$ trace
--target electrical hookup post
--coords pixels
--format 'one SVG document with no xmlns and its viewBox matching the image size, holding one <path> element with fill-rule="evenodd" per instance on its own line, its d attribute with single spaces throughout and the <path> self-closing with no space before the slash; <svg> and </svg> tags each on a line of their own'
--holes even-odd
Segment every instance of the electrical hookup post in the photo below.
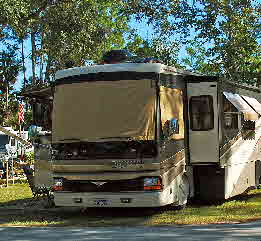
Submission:
<svg viewBox="0 0 261 241">
<path fill-rule="evenodd" d="M 24 107 L 22 103 L 20 104 L 19 105 L 18 119 L 19 125 L 19 136 L 22 137 L 21 130 L 22 132 L 22 125 L 24 122 Z M 23 147 L 23 145 L 21 145 L 20 159 L 22 159 L 24 154 Z"/>
<path fill-rule="evenodd" d="M 8 187 L 9 183 L 9 166 L 8 163 L 9 165 L 8 161 L 9 161 L 7 156 L 5 156 L 6 171 L 6 187 Z"/>
<path fill-rule="evenodd" d="M 22 139 L 22 125 L 24 122 L 24 106 L 21 102 L 21 104 L 19 104 L 18 120 L 19 126 L 19 135 Z M 23 149 L 23 145 L 21 145 L 20 158 L 20 160 L 23 160 L 24 151 Z M 13 177 L 13 184 L 14 182 L 14 176 Z M 13 175 L 14 175 L 14 171 L 13 170 Z M 18 152 L 18 149 L 17 150 Z"/>
</svg>

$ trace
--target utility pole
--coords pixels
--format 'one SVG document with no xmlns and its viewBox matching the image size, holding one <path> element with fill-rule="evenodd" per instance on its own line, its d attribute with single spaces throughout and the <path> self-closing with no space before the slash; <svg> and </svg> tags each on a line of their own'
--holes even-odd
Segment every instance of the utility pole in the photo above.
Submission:
<svg viewBox="0 0 261 241">
<path fill-rule="evenodd" d="M 11 164 L 12 166 L 11 165 L 12 175 L 12 183 L 13 185 L 15 181 L 14 178 L 14 159 L 12 155 L 11 159 L 12 157 L 11 161 L 12 160 Z"/>
<path fill-rule="evenodd" d="M 7 156 L 5 162 L 6 160 L 6 187 L 8 187 L 9 183 L 9 167 L 8 158 Z"/>
</svg>

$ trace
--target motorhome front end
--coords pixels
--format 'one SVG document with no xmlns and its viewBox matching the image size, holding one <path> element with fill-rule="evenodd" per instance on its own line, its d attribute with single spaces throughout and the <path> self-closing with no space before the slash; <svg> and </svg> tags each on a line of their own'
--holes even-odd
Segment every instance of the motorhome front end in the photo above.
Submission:
<svg viewBox="0 0 261 241">
<path fill-rule="evenodd" d="M 235 196 L 260 183 L 261 179 L 260 145 L 261 135 L 261 91 L 257 88 L 233 83 L 214 77 L 195 74 L 157 63 L 123 63 L 71 68 L 56 72 L 56 80 L 51 87 L 26 94 L 32 101 L 35 124 L 41 126 L 47 132 L 37 135 L 35 142 L 35 184 L 40 187 L 52 187 L 54 191 L 54 201 L 57 206 L 104 207 L 152 207 L 168 205 L 183 206 L 191 196 L 198 200 L 211 202 L 217 200 L 222 200 Z"/>
<path fill-rule="evenodd" d="M 57 206 L 75 206 L 94 207 L 98 206 L 119 207 L 146 207 L 163 206 L 168 204 L 181 205 L 185 204 L 190 193 L 189 182 L 190 175 L 186 174 L 184 129 L 184 89 L 183 74 L 174 69 L 161 64 L 133 64 L 101 65 L 63 70 L 57 73 L 54 90 L 52 130 L 52 164 L 54 183 L 54 201 Z"/>
</svg>

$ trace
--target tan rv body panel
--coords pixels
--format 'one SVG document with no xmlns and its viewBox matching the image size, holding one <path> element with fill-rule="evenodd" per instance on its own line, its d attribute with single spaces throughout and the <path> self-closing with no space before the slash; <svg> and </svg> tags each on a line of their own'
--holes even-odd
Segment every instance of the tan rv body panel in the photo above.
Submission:
<svg viewBox="0 0 261 241">
<path fill-rule="evenodd" d="M 53 181 L 53 171 L 51 159 L 51 151 L 49 145 L 35 145 L 34 149 L 35 151 L 35 162 L 34 167 L 35 165 L 35 170 L 34 179 L 36 187 L 52 187 Z"/>
</svg>

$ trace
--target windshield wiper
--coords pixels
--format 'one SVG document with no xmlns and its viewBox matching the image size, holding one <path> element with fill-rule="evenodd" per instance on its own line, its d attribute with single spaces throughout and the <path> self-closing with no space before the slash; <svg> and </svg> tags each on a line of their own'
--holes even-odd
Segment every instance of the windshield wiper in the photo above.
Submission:
<svg viewBox="0 0 261 241">
<path fill-rule="evenodd" d="M 100 138 L 101 140 L 106 139 L 122 139 L 127 140 L 125 139 L 129 140 L 132 138 L 130 137 L 107 137 L 103 138 Z"/>
<path fill-rule="evenodd" d="M 59 140 L 60 141 L 83 141 L 81 139 L 75 138 L 68 138 Z"/>
<path fill-rule="evenodd" d="M 97 142 L 105 140 L 105 141 L 108 140 L 114 139 L 127 140 L 129 141 L 133 139 L 130 137 L 103 137 L 105 138 L 101 138 L 97 139 Z M 66 139 L 62 139 L 58 140 L 61 142 L 66 141 L 73 141 L 86 142 L 86 140 L 84 140 L 77 138 L 64 138 Z"/>
</svg>

